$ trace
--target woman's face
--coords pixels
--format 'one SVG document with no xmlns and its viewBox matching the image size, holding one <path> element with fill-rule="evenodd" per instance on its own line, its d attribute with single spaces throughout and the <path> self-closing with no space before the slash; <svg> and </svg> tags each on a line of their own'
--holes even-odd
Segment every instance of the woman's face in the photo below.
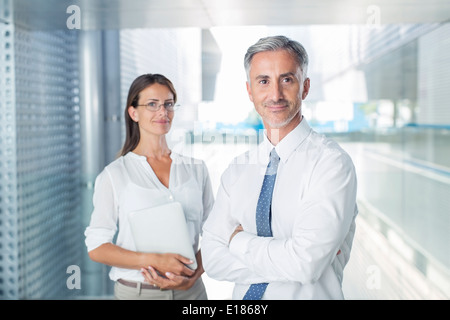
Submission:
<svg viewBox="0 0 450 320">
<path fill-rule="evenodd" d="M 128 111 L 132 119 L 139 124 L 141 138 L 148 135 L 164 135 L 169 132 L 174 115 L 174 111 L 167 111 L 163 104 L 170 102 L 174 103 L 174 95 L 167 86 L 156 83 L 144 89 L 139 93 L 138 107 L 129 107 Z M 156 111 L 149 110 L 147 105 L 160 106 L 160 109 Z"/>
</svg>

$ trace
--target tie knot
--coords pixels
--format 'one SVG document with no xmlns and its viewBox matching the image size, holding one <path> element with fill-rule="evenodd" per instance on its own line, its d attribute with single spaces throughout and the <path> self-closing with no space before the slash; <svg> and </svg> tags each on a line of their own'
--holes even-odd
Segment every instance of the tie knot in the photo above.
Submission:
<svg viewBox="0 0 450 320">
<path fill-rule="evenodd" d="M 277 153 L 275 149 L 274 147 L 270 153 L 270 161 L 272 162 L 276 161 L 274 162 L 278 162 L 280 159 L 280 158 Z"/>
<path fill-rule="evenodd" d="M 270 161 L 267 168 L 266 175 L 274 175 L 277 173 L 277 169 L 280 158 L 276 152 L 274 147 L 270 154 Z"/>
</svg>

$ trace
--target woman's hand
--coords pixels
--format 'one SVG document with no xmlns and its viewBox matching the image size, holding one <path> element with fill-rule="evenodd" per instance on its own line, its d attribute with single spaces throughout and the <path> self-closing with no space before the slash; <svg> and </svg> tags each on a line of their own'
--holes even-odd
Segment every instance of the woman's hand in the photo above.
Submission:
<svg viewBox="0 0 450 320">
<path fill-rule="evenodd" d="M 202 264 L 201 252 L 199 251 L 196 255 L 197 264 L 198 266 L 195 271 L 188 268 L 192 273 L 192 276 L 178 275 L 171 272 L 166 272 L 162 277 L 153 267 L 149 266 L 148 269 L 142 268 L 141 271 L 145 279 L 145 281 L 158 287 L 162 289 L 167 289 L 186 290 L 192 287 L 199 277 L 203 274 L 204 270 Z"/>
<path fill-rule="evenodd" d="M 186 266 L 187 265 L 193 263 L 193 261 L 178 254 L 166 253 L 164 254 L 153 254 L 154 258 L 152 262 L 152 267 L 162 274 L 170 273 L 176 276 L 187 276 L 189 277 L 194 275 L 195 271 Z"/>
<path fill-rule="evenodd" d="M 158 287 L 162 289 L 167 289 L 186 290 L 190 288 L 196 282 L 197 278 L 176 275 L 170 272 L 166 272 L 164 277 L 160 276 L 155 269 L 150 266 L 149 265 L 148 269 L 142 268 L 141 271 L 145 279 L 145 281 Z"/>
</svg>

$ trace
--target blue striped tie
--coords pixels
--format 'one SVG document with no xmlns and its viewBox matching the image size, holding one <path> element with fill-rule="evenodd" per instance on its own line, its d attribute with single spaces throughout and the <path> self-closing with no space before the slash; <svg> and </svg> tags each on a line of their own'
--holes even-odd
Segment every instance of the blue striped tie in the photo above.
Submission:
<svg viewBox="0 0 450 320">
<path fill-rule="evenodd" d="M 278 165 L 280 159 L 274 148 L 270 154 L 270 161 L 267 167 L 261 191 L 258 201 L 256 212 L 256 223 L 258 236 L 268 237 L 272 237 L 271 222 L 271 203 Z M 243 300 L 261 300 L 262 297 L 267 287 L 268 283 L 259 283 L 257 284 L 252 284 L 249 288 L 244 297 Z"/>
</svg>

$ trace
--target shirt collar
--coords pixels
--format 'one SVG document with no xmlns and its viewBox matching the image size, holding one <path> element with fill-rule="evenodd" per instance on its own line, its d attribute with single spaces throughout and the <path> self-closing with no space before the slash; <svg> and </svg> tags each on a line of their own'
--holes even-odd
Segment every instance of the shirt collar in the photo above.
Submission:
<svg viewBox="0 0 450 320">
<path fill-rule="evenodd" d="M 310 133 L 311 129 L 309 125 L 303 116 L 301 122 L 279 142 L 275 147 L 275 149 L 280 158 L 281 161 L 285 163 L 293 152 L 307 137 Z M 264 135 L 264 139 L 261 147 L 261 151 L 266 155 L 268 159 L 270 153 L 274 146 L 269 140 L 265 130 Z"/>
<path fill-rule="evenodd" d="M 131 151 L 124 155 L 124 157 L 128 157 L 143 161 L 147 162 L 147 158 L 146 157 L 133 152 L 134 151 Z M 179 156 L 178 154 L 172 151 L 171 150 L 170 156 L 172 160 L 178 160 Z"/>
</svg>

